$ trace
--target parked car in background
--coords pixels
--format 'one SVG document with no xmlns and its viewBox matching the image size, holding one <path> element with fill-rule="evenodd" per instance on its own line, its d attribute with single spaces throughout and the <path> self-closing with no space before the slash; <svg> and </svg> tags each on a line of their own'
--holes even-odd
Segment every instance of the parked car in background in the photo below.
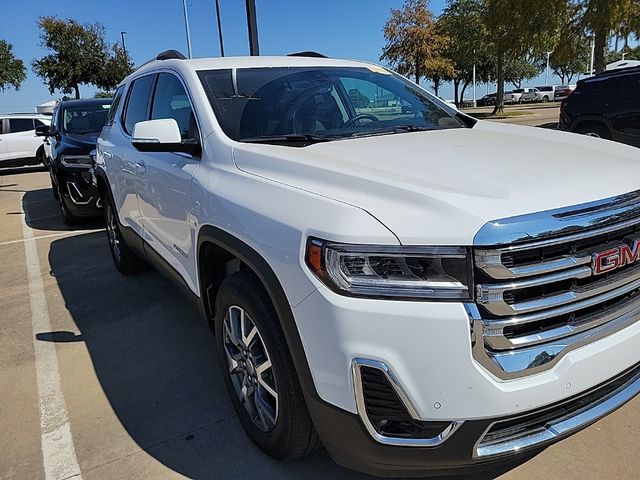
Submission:
<svg viewBox="0 0 640 480">
<path fill-rule="evenodd" d="M 559 129 L 621 142 L 640 147 L 640 67 L 634 67 L 625 69 L 613 70 L 579 81 L 576 88 L 570 96 L 561 102 Z"/>
<path fill-rule="evenodd" d="M 48 168 L 54 197 L 58 201 L 65 224 L 70 226 L 78 224 L 82 218 L 102 215 L 99 195 L 91 180 L 92 161 L 90 154 L 95 148 L 97 138 L 107 119 L 112 99 L 91 99 L 87 100 L 69 100 L 60 102 L 54 112 L 51 125 L 37 127 L 36 134 L 45 138 L 48 143 L 45 163 Z"/>
<path fill-rule="evenodd" d="M 531 103 L 536 102 L 540 100 L 539 93 L 540 93 L 538 89 L 536 88 L 525 88 L 521 96 L 520 101 L 522 103 Z"/>
<path fill-rule="evenodd" d="M 258 447 L 279 460 L 300 457 L 322 444 L 337 463 L 381 476 L 472 473 L 525 458 L 593 423 L 632 399 L 640 390 L 640 298 L 637 294 L 640 242 L 629 237 L 640 223 L 640 164 L 635 148 L 558 132 L 474 120 L 396 73 L 371 63 L 312 57 L 235 57 L 186 59 L 177 52 L 166 52 L 137 69 L 118 86 L 111 113 L 96 145 L 95 182 L 102 196 L 108 242 L 115 268 L 129 276 L 152 264 L 172 278 L 214 331 L 219 367 L 240 424 Z M 410 113 L 389 115 L 388 105 L 360 108 L 359 95 L 393 98 L 413 106 Z"/>
<path fill-rule="evenodd" d="M 477 100 L 476 104 L 479 108 L 480 107 L 492 106 L 496 104 L 497 94 L 498 93 L 492 93 L 484 96 L 478 100 Z"/>
<path fill-rule="evenodd" d="M 576 85 L 563 85 L 556 87 L 554 94 L 554 101 L 559 101 L 563 99 L 568 97 L 574 90 L 576 87 Z"/>
<path fill-rule="evenodd" d="M 37 114 L 19 114 L 0 114 L 0 167 L 5 167 L 29 165 L 42 163 L 44 159 L 44 147 L 42 138 L 37 136 L 35 131 L 37 127 L 49 125 L 51 120 L 48 116 Z"/>
<path fill-rule="evenodd" d="M 537 101 L 545 103 L 551 101 L 555 101 L 555 96 L 556 86 L 540 86 L 536 87 L 537 91 Z"/>
<path fill-rule="evenodd" d="M 515 103 L 519 103 L 522 95 L 523 91 L 522 89 L 516 89 L 518 90 L 509 91 L 505 92 L 504 97 L 504 103 L 514 104 Z"/>
</svg>

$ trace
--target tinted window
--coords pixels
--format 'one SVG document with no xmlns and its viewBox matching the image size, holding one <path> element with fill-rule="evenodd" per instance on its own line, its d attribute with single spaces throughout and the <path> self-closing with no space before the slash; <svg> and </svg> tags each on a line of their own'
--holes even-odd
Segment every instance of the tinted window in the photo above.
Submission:
<svg viewBox="0 0 640 480">
<path fill-rule="evenodd" d="M 34 119 L 35 128 L 36 127 L 47 125 L 45 123 L 38 119 Z"/>
<path fill-rule="evenodd" d="M 12 133 L 22 132 L 29 131 L 34 129 L 33 119 L 24 119 L 9 119 L 9 131 Z"/>
<path fill-rule="evenodd" d="M 106 124 L 109 125 L 113 124 L 119 105 L 121 101 L 124 89 L 124 84 L 116 90 L 114 98 L 108 114 Z"/>
<path fill-rule="evenodd" d="M 154 97 L 151 115 L 151 119 L 175 119 L 179 127 L 182 139 L 191 138 L 197 138 L 197 129 L 194 116 L 189 99 L 183 86 L 179 79 L 175 75 L 164 73 L 158 76 Z"/>
<path fill-rule="evenodd" d="M 236 70 L 220 70 L 200 71 L 199 75 L 215 113 L 225 133 L 234 140 L 257 141 L 278 137 L 297 135 L 320 137 L 325 141 L 357 136 L 393 134 L 417 130 L 431 130 L 461 127 L 451 110 L 412 83 L 382 68 L 350 67 L 274 67 L 270 68 L 240 68 Z"/>
<path fill-rule="evenodd" d="M 3 130 L 5 121 L 4 120 L 0 118 L 0 134 L 6 133 Z"/>
<path fill-rule="evenodd" d="M 134 125 L 139 122 L 147 120 L 147 115 L 151 89 L 153 84 L 154 76 L 150 75 L 135 80 L 132 85 L 129 94 L 125 116 L 125 129 L 128 133 L 132 133 Z"/>
<path fill-rule="evenodd" d="M 65 107 L 61 114 L 62 132 L 69 134 L 76 134 L 80 135 L 98 133 L 101 131 L 105 123 L 110 105 L 98 103 L 79 106 L 69 105 Z"/>
</svg>

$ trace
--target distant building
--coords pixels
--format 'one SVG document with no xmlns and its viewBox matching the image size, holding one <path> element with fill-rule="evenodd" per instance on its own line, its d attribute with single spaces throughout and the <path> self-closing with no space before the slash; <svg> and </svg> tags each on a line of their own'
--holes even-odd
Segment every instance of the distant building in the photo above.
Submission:
<svg viewBox="0 0 640 480">
<path fill-rule="evenodd" d="M 37 106 L 36 109 L 37 113 L 41 114 L 50 115 L 52 114 L 58 102 L 58 100 L 51 100 L 53 101 L 46 102 L 42 104 Z"/>
</svg>

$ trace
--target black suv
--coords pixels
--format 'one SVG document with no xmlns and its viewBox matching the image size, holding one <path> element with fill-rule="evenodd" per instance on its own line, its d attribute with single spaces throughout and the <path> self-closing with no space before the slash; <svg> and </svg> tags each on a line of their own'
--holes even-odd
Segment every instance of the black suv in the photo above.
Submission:
<svg viewBox="0 0 640 480">
<path fill-rule="evenodd" d="M 579 81 L 575 90 L 571 95 L 562 101 L 560 114 L 559 129 L 614 140 L 634 146 L 640 147 L 640 67 L 628 68 L 610 71 Z"/>
<path fill-rule="evenodd" d="M 36 129 L 37 135 L 46 137 L 45 150 L 45 163 L 49 169 L 54 197 L 58 200 L 65 224 L 70 226 L 78 224 L 83 217 L 101 216 L 100 198 L 91 178 L 92 159 L 90 155 L 95 148 L 97 138 L 106 122 L 112 99 L 92 99 L 90 100 L 69 100 L 60 102 L 54 112 L 51 126 L 41 126 Z"/>
</svg>

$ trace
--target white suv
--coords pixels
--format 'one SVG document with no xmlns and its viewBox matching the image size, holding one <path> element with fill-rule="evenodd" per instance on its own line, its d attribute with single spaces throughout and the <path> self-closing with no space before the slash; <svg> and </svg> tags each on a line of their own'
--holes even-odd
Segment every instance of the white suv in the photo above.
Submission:
<svg viewBox="0 0 640 480">
<path fill-rule="evenodd" d="M 37 114 L 0 114 L 0 167 L 5 166 L 14 166 L 33 163 L 42 163 L 44 158 L 44 147 L 42 137 L 36 136 L 35 131 L 36 127 L 50 124 L 50 117 Z"/>
<path fill-rule="evenodd" d="M 167 51 L 132 74 L 118 87 L 109 119 L 97 143 L 95 181 L 102 194 L 110 248 L 116 266 L 123 274 L 134 274 L 150 262 L 176 280 L 215 331 L 219 361 L 239 419 L 254 442 L 275 458 L 293 458 L 314 449 L 320 439 L 337 463 L 379 475 L 482 469 L 513 455 L 534 452 L 594 422 L 632 398 L 640 389 L 640 165 L 636 148 L 560 132 L 477 121 L 458 112 L 409 81 L 378 65 L 307 56 L 188 59 Z"/>
</svg>

